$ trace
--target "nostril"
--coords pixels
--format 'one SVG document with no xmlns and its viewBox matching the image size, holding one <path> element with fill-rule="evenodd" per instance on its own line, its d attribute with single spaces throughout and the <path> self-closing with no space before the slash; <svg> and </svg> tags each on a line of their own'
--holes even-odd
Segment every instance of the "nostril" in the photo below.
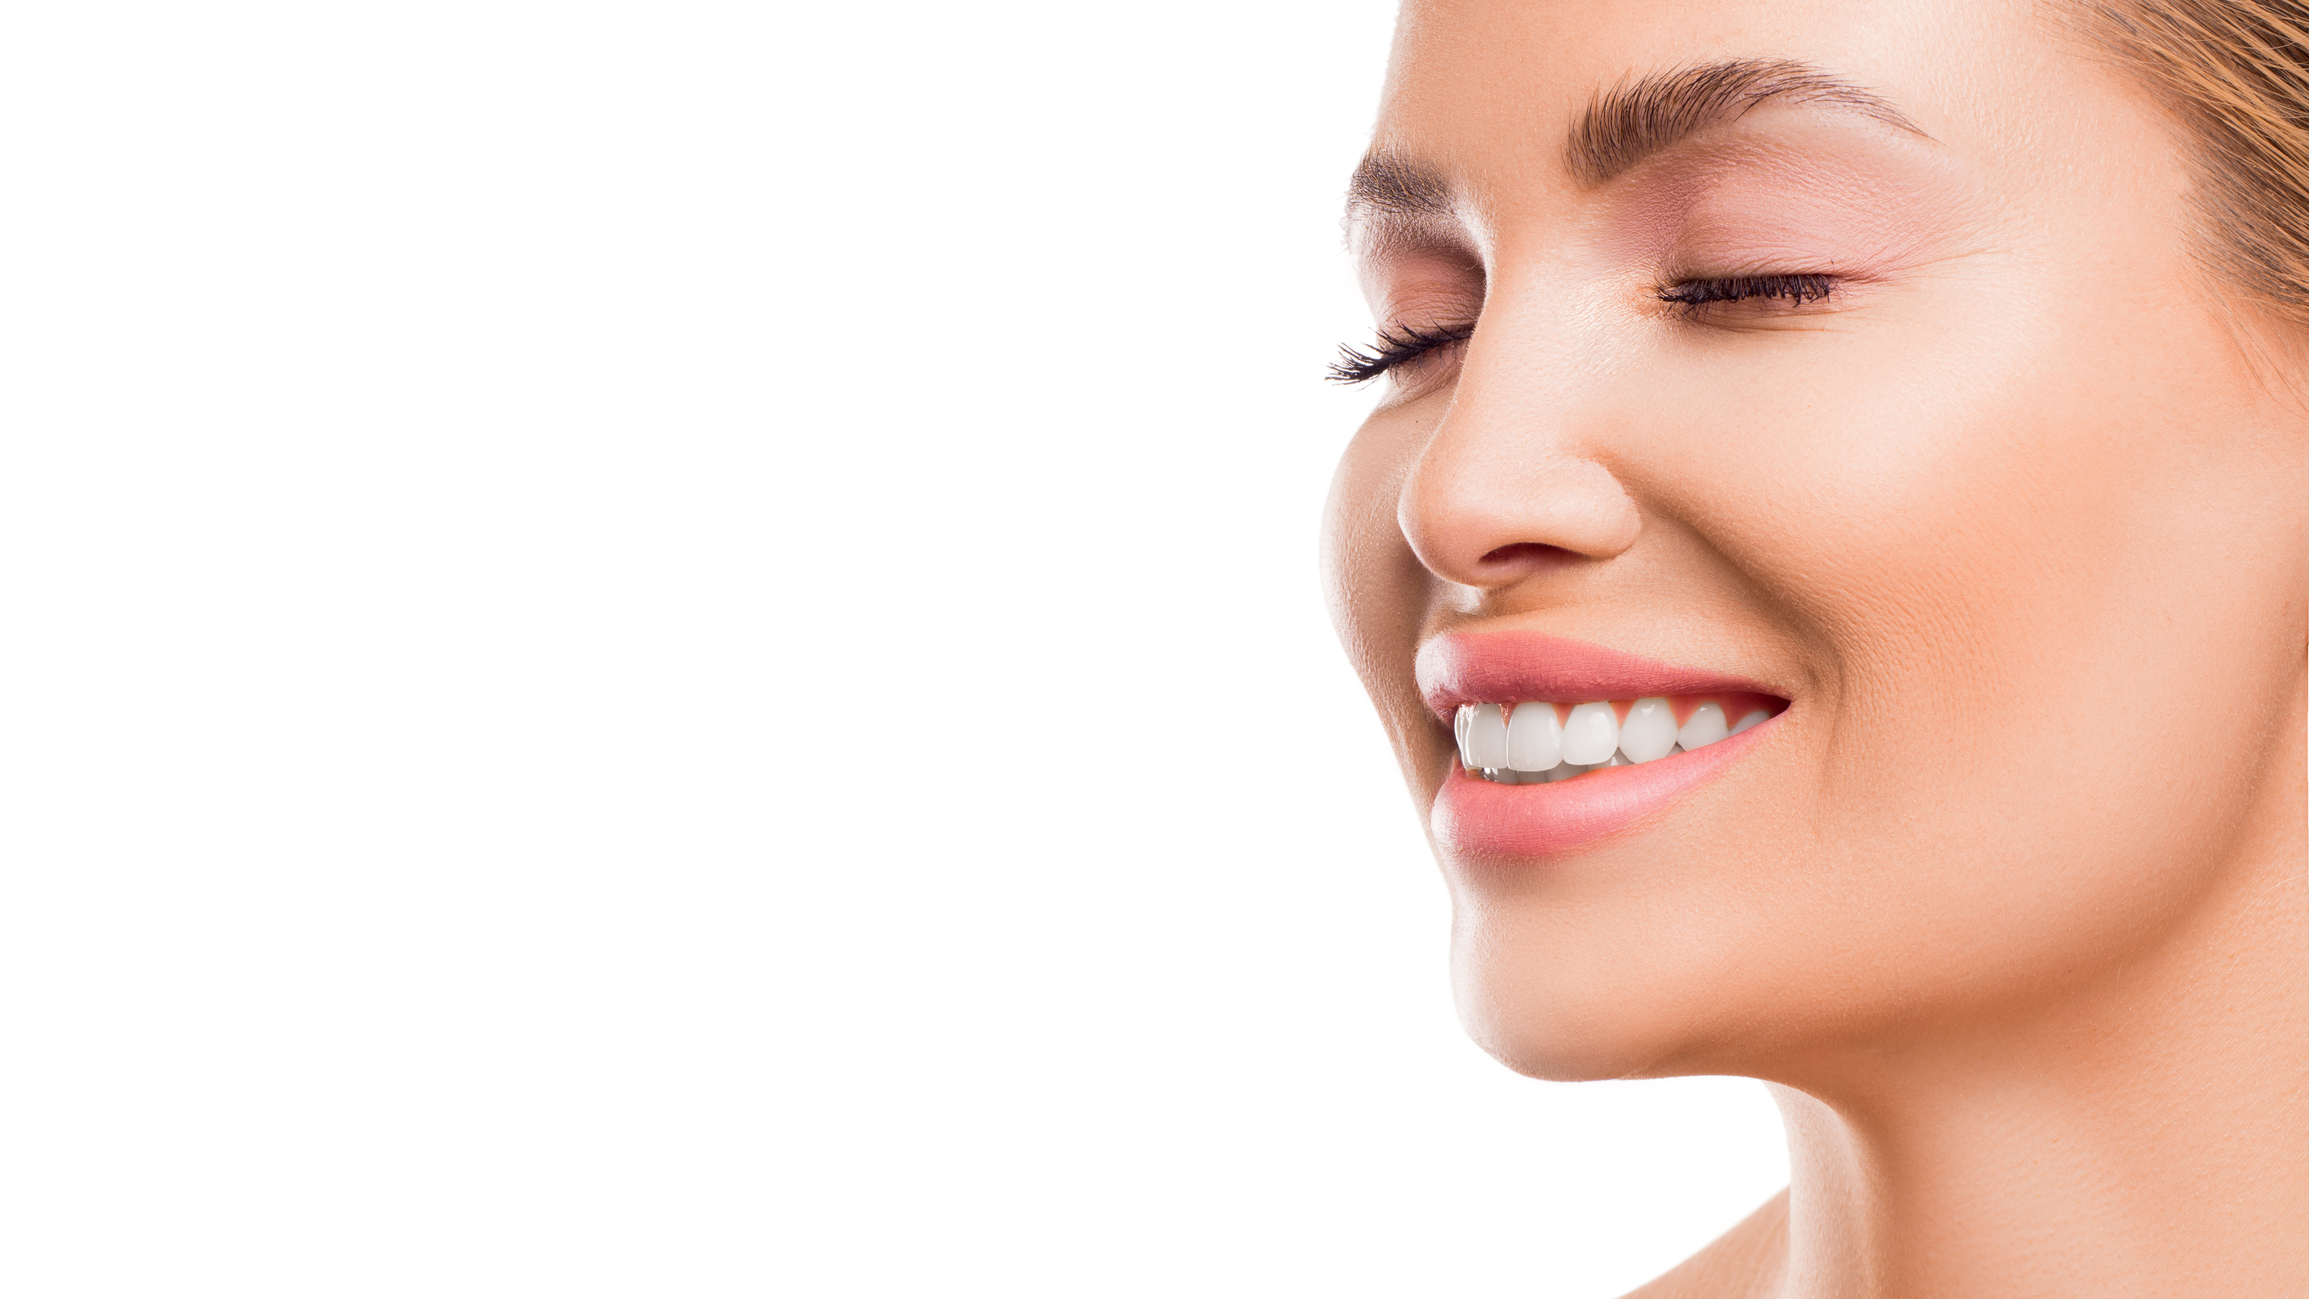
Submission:
<svg viewBox="0 0 2309 1299">
<path fill-rule="evenodd" d="M 1515 543 L 1493 549 L 1480 557 L 1483 564 L 1526 563 L 1543 560 L 1557 560 L 1567 557 L 1571 553 L 1560 547 L 1536 543 Z"/>
</svg>

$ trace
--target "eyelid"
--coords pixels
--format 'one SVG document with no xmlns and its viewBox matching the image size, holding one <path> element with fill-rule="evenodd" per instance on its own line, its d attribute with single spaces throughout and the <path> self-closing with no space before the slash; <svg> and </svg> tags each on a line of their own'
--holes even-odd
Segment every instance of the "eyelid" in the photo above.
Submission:
<svg viewBox="0 0 2309 1299">
<path fill-rule="evenodd" d="M 1350 345 L 1342 345 L 1338 360 L 1330 367 L 1327 377 L 1336 382 L 1358 384 L 1378 378 L 1432 352 L 1467 341 L 1475 328 L 1471 324 L 1419 326 L 1398 324 L 1381 327 L 1376 342 L 1369 351 Z"/>
<path fill-rule="evenodd" d="M 1653 291 L 1658 300 L 1694 314 L 1706 306 L 1761 300 L 1785 302 L 1789 311 L 1829 299 L 1843 284 L 1841 276 L 1815 272 L 1793 273 L 1687 277 L 1676 279 Z M 1435 351 L 1467 341 L 1473 335 L 1473 323 L 1420 326 L 1403 324 L 1384 325 L 1369 350 L 1343 344 L 1326 377 L 1333 381 L 1354 385 L 1377 379 Z"/>
<path fill-rule="evenodd" d="M 1841 284 L 1839 277 L 1821 273 L 1794 273 L 1683 278 L 1656 291 L 1655 296 L 1661 301 L 1689 307 L 1753 300 L 1785 300 L 1792 308 L 1828 299 Z"/>
</svg>

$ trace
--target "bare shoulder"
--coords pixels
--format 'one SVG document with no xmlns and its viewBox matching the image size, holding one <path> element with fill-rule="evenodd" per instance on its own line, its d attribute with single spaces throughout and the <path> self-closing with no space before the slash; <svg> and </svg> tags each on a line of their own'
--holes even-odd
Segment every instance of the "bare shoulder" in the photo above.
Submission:
<svg viewBox="0 0 2309 1299">
<path fill-rule="evenodd" d="M 1785 1189 L 1737 1225 L 1683 1263 L 1625 1297 L 1629 1299 L 1767 1299 L 1778 1292 L 1786 1254 L 1789 1193 Z"/>
</svg>

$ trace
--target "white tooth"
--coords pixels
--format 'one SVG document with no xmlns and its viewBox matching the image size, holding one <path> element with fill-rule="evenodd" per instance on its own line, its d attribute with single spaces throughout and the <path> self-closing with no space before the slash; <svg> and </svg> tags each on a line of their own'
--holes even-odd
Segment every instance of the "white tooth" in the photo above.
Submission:
<svg viewBox="0 0 2309 1299">
<path fill-rule="evenodd" d="M 1475 705 L 1463 704 L 1457 709 L 1454 719 L 1455 742 L 1457 746 L 1462 766 L 1471 772 L 1477 770 L 1477 764 L 1473 762 L 1468 746 L 1468 736 Z"/>
<path fill-rule="evenodd" d="M 1670 702 L 1661 696 L 1635 700 L 1620 728 L 1619 748 L 1631 763 L 1646 763 L 1667 756 L 1676 743 L 1677 731 Z"/>
<path fill-rule="evenodd" d="M 1591 767 L 1567 762 L 1558 765 L 1545 773 L 1545 780 L 1550 783 L 1568 779 L 1587 772 Z"/>
<path fill-rule="evenodd" d="M 1686 752 L 1714 743 L 1726 737 L 1728 733 L 1724 711 L 1720 704 L 1706 701 L 1697 707 L 1678 733 L 1677 740 Z"/>
<path fill-rule="evenodd" d="M 1465 749 L 1469 766 L 1479 768 L 1504 768 L 1510 765 L 1507 760 L 1508 746 L 1507 723 L 1503 708 L 1495 704 L 1476 705 L 1469 723 Z"/>
<path fill-rule="evenodd" d="M 1565 723 L 1562 750 L 1563 761 L 1586 765 L 1597 765 L 1606 762 L 1619 745 L 1619 725 L 1609 702 L 1592 702 L 1575 705 Z"/>
<path fill-rule="evenodd" d="M 1729 735 L 1737 735 L 1768 719 L 1769 715 L 1765 710 L 1757 709 L 1746 714 L 1734 725 L 1730 729 Z"/>
<path fill-rule="evenodd" d="M 1553 769 L 1561 759 L 1563 729 L 1552 704 L 1544 702 L 1526 702 L 1515 705 L 1508 721 L 1508 765 L 1520 771 L 1539 773 Z"/>
</svg>

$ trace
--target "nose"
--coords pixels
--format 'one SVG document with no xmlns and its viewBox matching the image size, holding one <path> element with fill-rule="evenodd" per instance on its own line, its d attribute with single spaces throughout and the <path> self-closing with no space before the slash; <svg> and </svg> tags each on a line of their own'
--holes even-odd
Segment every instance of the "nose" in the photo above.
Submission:
<svg viewBox="0 0 2309 1299">
<path fill-rule="evenodd" d="M 1491 591 L 1580 560 L 1606 561 L 1630 549 L 1642 527 L 1636 504 L 1601 458 L 1600 429 L 1581 426 L 1576 390 L 1545 358 L 1521 356 L 1479 332 L 1469 343 L 1453 399 L 1405 479 L 1397 509 L 1400 531 L 1423 566 L 1445 581 Z"/>
</svg>

